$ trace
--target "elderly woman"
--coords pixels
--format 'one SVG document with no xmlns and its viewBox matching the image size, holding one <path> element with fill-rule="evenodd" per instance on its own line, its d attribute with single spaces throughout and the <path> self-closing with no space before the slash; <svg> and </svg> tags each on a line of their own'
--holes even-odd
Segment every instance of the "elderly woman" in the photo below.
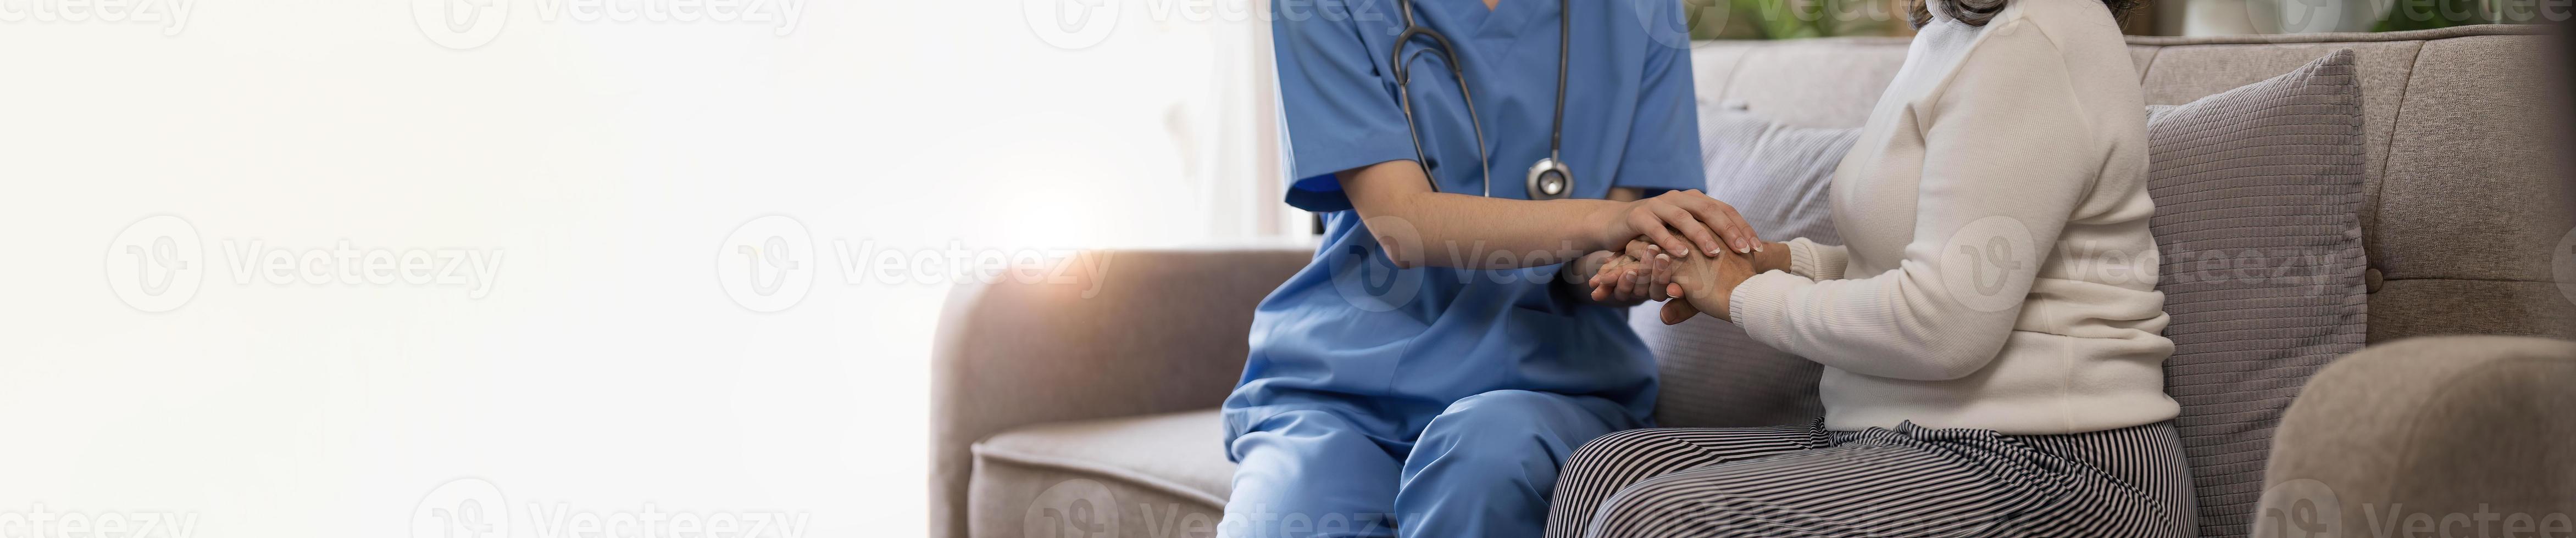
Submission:
<svg viewBox="0 0 2576 538">
<path fill-rule="evenodd" d="M 1561 472 L 1549 525 L 1551 536 L 2190 536 L 2194 530 L 2189 478 L 2172 420 L 2179 408 L 2164 392 L 2161 364 L 2172 352 L 2155 276 L 2129 274 L 2130 259 L 2153 260 L 2142 93 L 2114 16 L 2134 0 L 1932 0 L 1913 17 L 1919 30 L 1905 62 L 1832 179 L 1831 210 L 1842 248 L 1797 239 L 1742 256 L 1681 257 L 1671 270 L 1666 323 L 1703 313 L 1740 324 L 1752 338 L 1825 365 L 1820 390 L 1826 414 L 1815 426 L 1738 429 L 1643 429 L 1610 434 L 1582 447 Z M 1654 257 L 1641 246 L 1627 254 L 1630 262 Z"/>
</svg>

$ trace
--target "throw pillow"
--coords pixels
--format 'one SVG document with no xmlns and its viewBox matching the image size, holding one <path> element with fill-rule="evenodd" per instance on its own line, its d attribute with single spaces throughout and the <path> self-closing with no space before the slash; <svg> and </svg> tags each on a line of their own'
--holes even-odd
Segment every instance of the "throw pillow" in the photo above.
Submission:
<svg viewBox="0 0 2576 538">
<path fill-rule="evenodd" d="M 2361 99 L 2351 51 L 2343 49 L 2283 75 L 2177 106 L 2150 108 L 2150 193 L 2157 207 L 2150 224 L 2162 257 L 2160 284 L 2170 322 L 2164 332 L 2176 347 L 2166 365 L 2168 393 L 2181 404 L 2178 427 L 2198 491 L 2201 537 L 2244 537 L 2261 492 L 2272 432 L 2292 399 L 2315 371 L 2364 345 L 2365 267 L 2358 216 L 2364 174 Z"/>
</svg>

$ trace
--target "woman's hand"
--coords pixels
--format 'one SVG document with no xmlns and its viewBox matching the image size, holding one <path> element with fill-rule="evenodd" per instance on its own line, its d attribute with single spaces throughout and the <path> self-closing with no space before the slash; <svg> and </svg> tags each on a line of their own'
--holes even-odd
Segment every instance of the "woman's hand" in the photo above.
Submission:
<svg viewBox="0 0 2576 538">
<path fill-rule="evenodd" d="M 1765 245 L 1735 209 L 1694 189 L 1667 192 L 1660 195 L 1612 206 L 1594 216 L 1597 233 L 1602 245 L 1619 245 L 1632 238 L 1641 236 L 1670 254 L 1686 257 L 1694 250 L 1705 253 L 1704 257 L 1714 257 L 1723 252 L 1748 253 L 1761 249 Z"/>
<path fill-rule="evenodd" d="M 1729 300 L 1733 289 L 1756 274 L 1752 260 L 1742 254 L 1725 253 L 1715 257 L 1687 257 L 1676 261 L 1672 268 L 1671 283 L 1667 285 L 1666 294 L 1685 300 L 1667 302 L 1660 313 L 1661 321 L 1668 325 L 1680 323 L 1700 313 L 1706 313 L 1723 320 L 1731 320 Z"/>
</svg>

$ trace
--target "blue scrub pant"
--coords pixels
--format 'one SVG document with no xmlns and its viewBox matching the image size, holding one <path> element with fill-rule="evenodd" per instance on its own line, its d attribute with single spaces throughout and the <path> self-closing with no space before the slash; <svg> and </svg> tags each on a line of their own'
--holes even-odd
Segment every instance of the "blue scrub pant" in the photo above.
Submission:
<svg viewBox="0 0 2576 538">
<path fill-rule="evenodd" d="M 1459 399 L 1425 423 L 1413 417 L 1372 417 L 1361 407 L 1310 407 L 1271 413 L 1235 436 L 1228 449 L 1239 464 L 1218 536 L 1233 538 L 1458 537 L 1540 537 L 1560 466 L 1585 442 L 1614 431 L 1643 427 L 1623 406 L 1606 399 L 1521 390 L 1497 390 Z M 1378 431 L 1406 428 L 1403 424 L 1424 424 L 1418 431 Z"/>
</svg>

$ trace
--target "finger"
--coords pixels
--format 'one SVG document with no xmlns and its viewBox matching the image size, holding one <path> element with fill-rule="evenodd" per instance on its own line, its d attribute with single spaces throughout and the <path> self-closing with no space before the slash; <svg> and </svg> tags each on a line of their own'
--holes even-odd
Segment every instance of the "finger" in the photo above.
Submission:
<svg viewBox="0 0 2576 538">
<path fill-rule="evenodd" d="M 1655 261 L 1650 259 L 1638 263 L 1639 274 L 1634 278 L 1638 298 L 1652 298 L 1654 294 L 1654 287 L 1653 282 L 1659 277 L 1656 273 Z"/>
<path fill-rule="evenodd" d="M 1702 251 L 1714 252 L 1727 246 L 1719 241 L 1717 236 L 1698 216 L 1678 205 L 1656 205 L 1655 210 L 1667 226 L 1680 232 Z"/>
<path fill-rule="evenodd" d="M 1697 314 L 1696 309 L 1692 308 L 1687 301 L 1667 301 L 1659 311 L 1659 318 L 1665 325 L 1675 325 L 1686 321 Z"/>
<path fill-rule="evenodd" d="M 1739 253 L 1749 252 L 1760 247 L 1761 243 L 1755 231 L 1732 206 L 1716 199 L 1700 196 L 1680 205 L 1711 227 L 1724 239 L 1730 250 Z"/>
<path fill-rule="evenodd" d="M 1592 277 L 1591 281 L 1596 292 L 1605 298 L 1616 298 L 1616 288 L 1619 281 L 1620 267 L 1624 262 L 1615 260 L 1607 264 Z"/>
<path fill-rule="evenodd" d="M 1740 214 L 1734 213 L 1732 207 L 1695 190 L 1686 190 L 1676 203 L 1712 229 L 1722 238 L 1727 250 L 1741 253 L 1749 248 L 1743 237 L 1749 234 L 1750 226 L 1742 221 Z"/>
<path fill-rule="evenodd" d="M 1618 281 L 1619 269 L 1628 263 L 1624 258 L 1614 258 L 1608 261 L 1588 279 L 1588 283 L 1595 291 L 1596 298 L 1605 298 L 1614 288 Z"/>
<path fill-rule="evenodd" d="M 1757 231 L 1733 206 L 1721 203 L 1719 204 L 1725 215 L 1736 231 L 1736 237 L 1743 243 L 1742 247 L 1748 251 L 1762 251 L 1764 242 L 1759 238 Z"/>
<path fill-rule="evenodd" d="M 1612 275 L 1616 274 L 1617 268 L 1624 263 L 1624 258 L 1615 256 L 1605 261 L 1587 278 L 1587 284 L 1595 290 L 1599 290 L 1613 283 Z"/>
<path fill-rule="evenodd" d="M 1668 226 L 1687 238 L 1703 252 L 1712 252 L 1729 248 L 1713 230 L 1695 214 L 1678 205 L 1659 205 L 1654 208 L 1655 212 Z"/>
<path fill-rule="evenodd" d="M 1673 232 L 1657 215 L 1646 212 L 1631 213 L 1630 223 L 1633 228 L 1640 230 L 1649 241 L 1671 251 L 1687 251 L 1694 248 L 1692 244 Z"/>
<path fill-rule="evenodd" d="M 1667 252 L 1660 246 L 1641 239 L 1631 239 L 1624 248 L 1624 252 L 1628 257 L 1639 260 L 1651 259 L 1653 255 Z"/>
<path fill-rule="evenodd" d="M 1651 298 L 1658 301 L 1668 300 L 1672 297 L 1667 290 L 1671 280 L 1672 266 L 1675 262 L 1670 255 L 1658 254 L 1652 264 L 1651 274 L 1655 276 L 1647 283 Z"/>
<path fill-rule="evenodd" d="M 1758 252 L 1764 249 L 1764 241 L 1759 235 L 1759 231 L 1731 205 L 1723 205 L 1724 211 L 1738 229 L 1747 249 Z"/>
<path fill-rule="evenodd" d="M 1685 299 L 1667 302 L 1666 310 L 1677 314 L 1677 320 L 1684 320 L 1702 313 L 1695 306 Z M 1679 284 L 1671 284 L 1667 292 L 1677 297 L 1686 293 Z M 1672 305 L 1679 305 L 1678 307 Z"/>
</svg>

